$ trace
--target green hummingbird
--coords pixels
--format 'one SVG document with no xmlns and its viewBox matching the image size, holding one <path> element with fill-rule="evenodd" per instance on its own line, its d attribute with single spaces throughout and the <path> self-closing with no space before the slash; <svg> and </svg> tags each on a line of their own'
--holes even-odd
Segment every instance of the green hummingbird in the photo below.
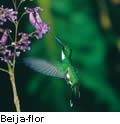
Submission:
<svg viewBox="0 0 120 124">
<path fill-rule="evenodd" d="M 29 57 L 24 59 L 25 64 L 27 65 L 34 70 L 43 74 L 50 76 L 52 76 L 65 79 L 70 86 L 71 86 L 73 92 L 72 92 L 73 97 L 81 98 L 80 97 L 80 91 L 79 87 L 80 85 L 78 76 L 72 64 L 71 56 L 72 54 L 72 49 L 66 45 L 62 43 L 62 41 L 55 36 L 55 38 L 57 42 L 61 47 L 62 48 L 61 51 L 61 60 L 63 61 L 59 62 L 51 62 L 44 60 L 43 60 L 36 58 Z"/>
</svg>

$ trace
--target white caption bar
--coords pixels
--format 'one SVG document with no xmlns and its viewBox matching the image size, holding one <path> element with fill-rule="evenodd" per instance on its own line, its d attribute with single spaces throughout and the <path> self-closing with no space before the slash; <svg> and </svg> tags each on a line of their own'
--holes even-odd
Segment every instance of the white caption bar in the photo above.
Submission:
<svg viewBox="0 0 120 124">
<path fill-rule="evenodd" d="M 100 112 L 101 113 L 91 112 L 73 112 L 23 112 L 19 113 L 15 112 L 10 112 L 4 113 L 6 112 L 1 112 L 0 115 L 0 124 L 120 124 L 120 114 L 119 112 L 115 113 L 116 112 L 112 113 L 113 112 L 109 113 L 105 112 L 106 113 Z"/>
</svg>

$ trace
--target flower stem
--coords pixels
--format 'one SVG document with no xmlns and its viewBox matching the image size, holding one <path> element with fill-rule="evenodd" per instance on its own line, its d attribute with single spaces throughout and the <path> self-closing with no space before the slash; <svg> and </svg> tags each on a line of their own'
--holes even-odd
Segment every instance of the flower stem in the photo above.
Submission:
<svg viewBox="0 0 120 124">
<path fill-rule="evenodd" d="M 17 42 L 17 38 L 18 28 L 19 23 L 18 25 L 18 20 L 15 25 L 15 43 Z M 13 59 L 13 71 L 15 68 L 16 56 L 14 56 Z M 16 46 L 14 46 L 14 52 L 16 52 Z"/>
<path fill-rule="evenodd" d="M 21 16 L 18 21 L 18 23 L 21 21 L 25 14 L 26 15 L 28 13 L 24 12 Z"/>
<path fill-rule="evenodd" d="M 13 92 L 14 103 L 16 108 L 17 113 L 18 112 L 21 112 L 20 107 L 20 102 L 17 92 L 15 81 L 15 77 L 14 73 L 9 65 L 8 69 L 9 67 L 9 74 L 12 88 Z"/>
<path fill-rule="evenodd" d="M 23 2 L 26 2 L 23 0 L 21 0 L 18 5 L 17 7 L 17 11 L 18 10 Z"/>
<path fill-rule="evenodd" d="M 13 42 L 12 36 L 11 36 L 9 32 L 8 35 L 11 41 Z"/>
<path fill-rule="evenodd" d="M 16 1 L 12 0 L 15 10 L 16 10 Z"/>
<path fill-rule="evenodd" d="M 8 71 L 2 68 L 0 68 L 0 72 L 1 71 L 8 73 L 10 73 Z"/>
</svg>

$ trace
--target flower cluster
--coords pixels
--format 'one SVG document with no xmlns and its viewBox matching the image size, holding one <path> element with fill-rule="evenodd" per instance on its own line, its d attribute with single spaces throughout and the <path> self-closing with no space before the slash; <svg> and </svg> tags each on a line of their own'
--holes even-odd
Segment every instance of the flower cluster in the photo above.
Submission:
<svg viewBox="0 0 120 124">
<path fill-rule="evenodd" d="M 18 12 L 17 11 L 13 11 L 13 9 L 4 8 L 2 5 L 0 8 L 0 25 L 3 25 L 5 21 L 6 23 L 7 19 L 12 22 L 15 22 L 17 18 L 17 14 Z"/>
<path fill-rule="evenodd" d="M 19 56 L 20 52 L 18 51 L 19 52 L 15 51 L 17 52 L 12 51 L 11 47 L 8 45 L 7 46 L 8 37 L 8 33 L 9 33 L 12 31 L 8 29 L 2 30 L 4 29 L 0 29 L 1 32 L 3 32 L 3 34 L 0 41 L 0 52 L 1 58 L 0 56 L 1 61 L 8 62 L 11 64 L 12 64 L 12 61 L 11 60 L 13 56 Z"/>
<path fill-rule="evenodd" d="M 15 0 L 11 0 L 12 3 L 14 8 L 12 9 L 7 8 L 2 5 L 0 8 L 0 60 L 3 62 L 7 63 L 8 68 L 6 69 L 0 67 L 0 71 L 1 71 L 5 72 L 9 74 L 9 78 L 12 86 L 13 96 L 15 107 L 17 112 L 20 112 L 20 104 L 19 99 L 16 88 L 15 77 L 15 68 L 16 58 L 20 56 L 21 54 L 21 52 L 25 52 L 29 50 L 30 50 L 30 46 L 32 38 L 34 37 L 38 39 L 40 39 L 44 36 L 42 35 L 45 34 L 49 31 L 50 28 L 47 23 L 44 23 L 40 17 L 39 13 L 40 9 L 42 12 L 42 9 L 38 7 L 34 8 L 28 8 L 26 7 L 23 11 L 25 12 L 21 13 L 21 11 L 19 14 L 19 8 L 23 6 L 20 6 L 26 2 L 31 1 L 33 0 L 18 0 L 20 1 Z M 22 19 L 25 15 L 28 15 L 29 17 L 28 21 L 35 29 L 35 31 L 29 33 L 25 32 L 20 33 L 19 30 L 20 25 L 19 25 Z M 14 28 L 11 29 L 12 26 L 9 26 L 9 23 L 13 24 Z M 5 23 L 10 22 L 7 24 Z"/>
<path fill-rule="evenodd" d="M 29 34 L 25 33 L 20 33 L 18 34 L 22 37 L 21 38 L 16 44 L 16 49 L 20 50 L 24 52 L 28 50 L 30 50 L 30 46 L 29 46 L 31 42 L 29 39 L 30 38 Z"/>
<path fill-rule="evenodd" d="M 46 34 L 49 30 L 50 28 L 47 23 L 44 23 L 40 17 L 39 12 L 37 11 L 41 11 L 43 10 L 39 7 L 35 7 L 37 8 L 26 8 L 27 13 L 29 13 L 29 20 L 32 25 L 33 25 L 36 30 L 36 35 L 35 35 L 37 39 L 38 39 L 42 38 L 43 34 Z"/>
<path fill-rule="evenodd" d="M 10 34 L 12 31 L 10 29 L 6 28 L 7 29 L 0 28 L 0 37 L 1 35 L 0 44 L 0 59 L 3 61 L 8 63 L 12 65 L 13 63 L 13 57 L 21 55 L 20 54 L 22 50 L 24 52 L 30 50 L 30 42 L 31 44 L 30 38 L 35 37 L 38 39 L 40 39 L 44 36 L 42 35 L 45 34 L 49 31 L 50 28 L 47 23 L 44 23 L 40 17 L 39 12 L 40 11 L 42 11 L 42 9 L 38 7 L 34 8 L 25 8 L 25 15 L 28 14 L 29 16 L 29 21 L 35 29 L 35 31 L 30 33 L 19 33 L 15 34 L 16 39 L 13 40 L 12 36 Z M 15 24 L 15 26 L 17 22 L 18 24 L 18 20 L 17 18 L 18 12 L 13 10 L 13 9 L 4 8 L 2 5 L 0 8 L 0 25 L 3 25 L 8 20 Z M 11 42 L 10 44 L 10 40 L 12 40 Z M 18 39 L 19 37 L 19 41 Z"/>
</svg>

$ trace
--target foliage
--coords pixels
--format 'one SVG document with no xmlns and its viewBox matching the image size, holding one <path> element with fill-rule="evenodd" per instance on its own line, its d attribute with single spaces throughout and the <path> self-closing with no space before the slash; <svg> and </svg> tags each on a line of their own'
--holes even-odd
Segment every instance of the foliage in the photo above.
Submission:
<svg viewBox="0 0 120 124">
<path fill-rule="evenodd" d="M 64 80 L 56 78 L 43 75 L 33 71 L 20 62 L 17 63 L 17 70 L 16 79 L 18 83 L 17 86 L 19 90 L 20 97 L 23 102 L 22 105 L 22 109 L 25 111 L 120 111 L 120 96 L 119 73 L 120 75 L 119 64 L 119 56 L 120 56 L 118 48 L 119 48 L 119 11 L 119 5 L 116 5 L 110 1 L 103 0 L 107 6 L 107 10 L 101 7 L 98 0 L 47 0 L 43 1 L 38 0 L 33 3 L 45 9 L 42 14 L 43 19 L 50 23 L 51 30 L 52 34 L 55 34 L 59 37 L 73 49 L 72 59 L 75 66 L 79 73 L 81 88 L 80 86 L 81 93 L 81 97 L 71 109 L 69 102 L 71 98 L 71 93 L 70 89 Z M 60 50 L 53 37 L 50 32 L 39 42 L 35 42 L 32 45 L 32 50 L 25 55 L 28 56 L 36 56 L 40 58 L 44 58 L 53 61 L 60 60 Z M 7 95 L 4 96 L 0 95 L 3 99 L 0 105 L 4 105 L 8 101 L 6 98 L 11 96 Z M 110 24 L 111 22 L 112 27 L 105 27 L 104 22 L 107 23 L 106 18 L 109 14 Z M 2 84 L 2 88 L 0 88 L 1 94 L 9 92 L 9 87 L 6 92 L 1 89 L 7 87 L 6 84 Z M 24 18 L 28 32 L 34 29 L 29 25 Z M 108 13 L 108 15 L 103 15 L 102 9 Z M 4 77 L 0 82 L 5 82 L 6 80 Z M 6 111 L 13 109 L 8 107 Z M 0 110 L 4 111 L 2 107 L 0 107 Z M 101 23 L 101 17 L 103 20 L 103 23 Z M 9 98 L 10 102 L 13 101 Z M 24 27 L 21 25 L 21 29 Z M 21 59 L 24 57 L 26 56 L 22 56 Z M 22 78 L 19 76 L 21 74 Z"/>
</svg>

